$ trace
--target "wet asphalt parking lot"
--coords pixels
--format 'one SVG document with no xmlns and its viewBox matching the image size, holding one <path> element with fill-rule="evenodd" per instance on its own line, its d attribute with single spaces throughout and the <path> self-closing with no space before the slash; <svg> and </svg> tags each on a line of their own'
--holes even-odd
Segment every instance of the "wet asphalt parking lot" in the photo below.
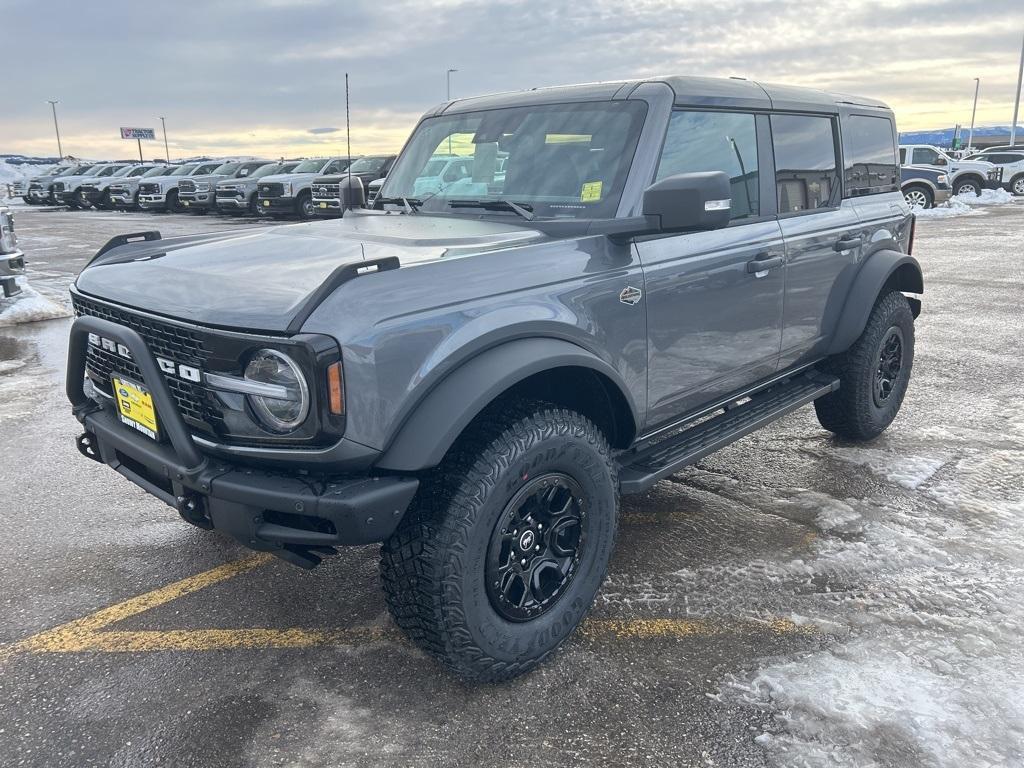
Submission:
<svg viewBox="0 0 1024 768">
<path fill-rule="evenodd" d="M 551 662 L 524 678 L 499 686 L 469 687 L 453 680 L 397 634 L 377 585 L 375 547 L 349 549 L 308 573 L 187 525 L 170 509 L 111 472 L 80 457 L 72 442 L 78 431 L 62 392 L 68 318 L 0 329 L 0 766 L 559 766 L 592 765 L 720 766 L 1024 766 L 1024 409 L 1020 404 L 1024 318 L 1024 204 L 976 207 L 971 215 L 918 222 L 915 252 L 927 279 L 913 379 L 901 416 L 886 434 L 866 446 L 838 442 L 819 427 L 810 408 L 802 410 L 624 503 L 613 566 L 590 619 Z M 114 234 L 157 228 L 167 235 L 252 225 L 244 220 L 180 215 L 75 212 L 17 207 L 17 227 L 34 289 L 64 305 L 67 284 L 96 249 Z"/>
</svg>

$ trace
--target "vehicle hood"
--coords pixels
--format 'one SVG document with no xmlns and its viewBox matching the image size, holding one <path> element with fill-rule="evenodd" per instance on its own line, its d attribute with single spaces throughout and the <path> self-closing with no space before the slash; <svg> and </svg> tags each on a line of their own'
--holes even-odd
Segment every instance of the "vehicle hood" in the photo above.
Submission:
<svg viewBox="0 0 1024 768">
<path fill-rule="evenodd" d="M 516 246 L 545 239 L 542 232 L 516 224 L 464 218 L 374 213 L 361 213 L 330 221 L 229 231 L 124 245 L 112 249 L 86 267 L 79 276 L 75 287 L 84 294 L 142 310 L 214 327 L 283 333 L 311 295 L 339 266 L 391 256 L 398 257 L 403 269 L 450 257 Z"/>
<path fill-rule="evenodd" d="M 318 173 L 303 173 L 299 174 L 291 173 L 286 174 L 274 174 L 262 177 L 257 181 L 264 183 L 306 181 L 311 181 L 317 177 Z"/>
<path fill-rule="evenodd" d="M 195 176 L 185 177 L 195 181 L 214 182 L 230 178 L 227 174 L 204 174 Z"/>
<path fill-rule="evenodd" d="M 955 161 L 951 164 L 954 171 L 971 170 L 975 170 L 984 173 L 986 173 L 996 167 L 993 163 L 986 161 Z"/>
</svg>

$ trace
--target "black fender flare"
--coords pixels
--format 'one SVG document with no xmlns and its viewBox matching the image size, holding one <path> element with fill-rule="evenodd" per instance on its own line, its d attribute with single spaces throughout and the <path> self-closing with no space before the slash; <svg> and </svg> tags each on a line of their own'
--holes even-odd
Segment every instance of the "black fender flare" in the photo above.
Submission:
<svg viewBox="0 0 1024 768">
<path fill-rule="evenodd" d="M 854 343 L 866 327 L 869 316 L 880 293 L 887 287 L 909 293 L 920 294 L 924 292 L 922 269 L 916 259 L 904 253 L 888 249 L 876 251 L 868 258 L 857 274 L 846 299 L 828 350 L 829 355 L 845 351 Z M 920 301 L 913 299 L 912 306 L 916 318 L 920 311 Z"/>
<path fill-rule="evenodd" d="M 451 446 L 466 427 L 483 409 L 509 388 L 535 374 L 561 367 L 584 367 L 604 375 L 617 387 L 626 400 L 635 425 L 639 425 L 636 405 L 620 375 L 611 365 L 581 346 L 562 339 L 546 337 L 535 337 L 509 341 L 488 349 L 473 357 L 448 374 L 418 401 L 411 412 L 403 421 L 375 466 L 379 469 L 398 471 L 414 471 L 437 466 Z"/>
</svg>

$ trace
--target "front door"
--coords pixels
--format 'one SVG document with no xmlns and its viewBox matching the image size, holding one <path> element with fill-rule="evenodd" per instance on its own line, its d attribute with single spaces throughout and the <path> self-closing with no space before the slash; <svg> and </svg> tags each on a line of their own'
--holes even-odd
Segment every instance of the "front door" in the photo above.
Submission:
<svg viewBox="0 0 1024 768">
<path fill-rule="evenodd" d="M 648 428 L 665 423 L 744 386 L 772 375 L 777 367 L 781 340 L 785 273 L 782 231 L 772 215 L 763 218 L 755 115 L 746 113 L 681 110 L 673 112 L 657 174 L 658 179 L 684 172 L 724 171 L 732 178 L 732 225 L 722 230 L 648 238 L 635 243 L 645 276 L 645 298 L 648 320 Z"/>
</svg>

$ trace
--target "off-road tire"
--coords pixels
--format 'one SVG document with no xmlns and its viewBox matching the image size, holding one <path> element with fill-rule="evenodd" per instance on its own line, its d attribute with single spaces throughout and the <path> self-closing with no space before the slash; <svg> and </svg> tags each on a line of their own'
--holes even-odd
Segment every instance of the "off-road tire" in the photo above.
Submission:
<svg viewBox="0 0 1024 768">
<path fill-rule="evenodd" d="M 877 300 L 862 334 L 848 350 L 827 360 L 822 368 L 840 379 L 840 389 L 816 400 L 814 404 L 818 420 L 823 427 L 841 437 L 857 440 L 871 440 L 886 429 L 898 413 L 908 386 L 913 364 L 914 342 L 914 319 L 908 300 L 898 291 L 892 291 Z M 895 335 L 899 340 L 901 361 L 898 372 L 893 378 L 888 396 L 881 400 L 876 392 L 885 349 Z"/>
<path fill-rule="evenodd" d="M 958 181 L 954 184 L 953 194 L 958 195 L 970 192 L 980 197 L 984 186 L 975 178 L 970 177 Z"/>
<path fill-rule="evenodd" d="M 903 191 L 904 197 L 907 204 L 913 207 L 918 206 L 923 209 L 929 209 L 934 207 L 934 197 L 932 192 L 925 184 L 910 184 Z"/>
<path fill-rule="evenodd" d="M 614 542 L 618 511 L 617 471 L 605 436 L 589 419 L 575 412 L 536 401 L 520 401 L 488 410 L 471 425 L 438 468 L 425 478 L 399 529 L 381 547 L 380 574 L 390 614 L 410 639 L 458 676 L 473 682 L 498 682 L 524 673 L 547 659 L 586 616 L 605 577 Z M 538 616 L 512 622 L 499 613 L 485 581 L 493 537 L 516 495 L 555 473 L 564 473 L 580 485 L 587 519 L 575 572 L 561 594 Z"/>
</svg>

